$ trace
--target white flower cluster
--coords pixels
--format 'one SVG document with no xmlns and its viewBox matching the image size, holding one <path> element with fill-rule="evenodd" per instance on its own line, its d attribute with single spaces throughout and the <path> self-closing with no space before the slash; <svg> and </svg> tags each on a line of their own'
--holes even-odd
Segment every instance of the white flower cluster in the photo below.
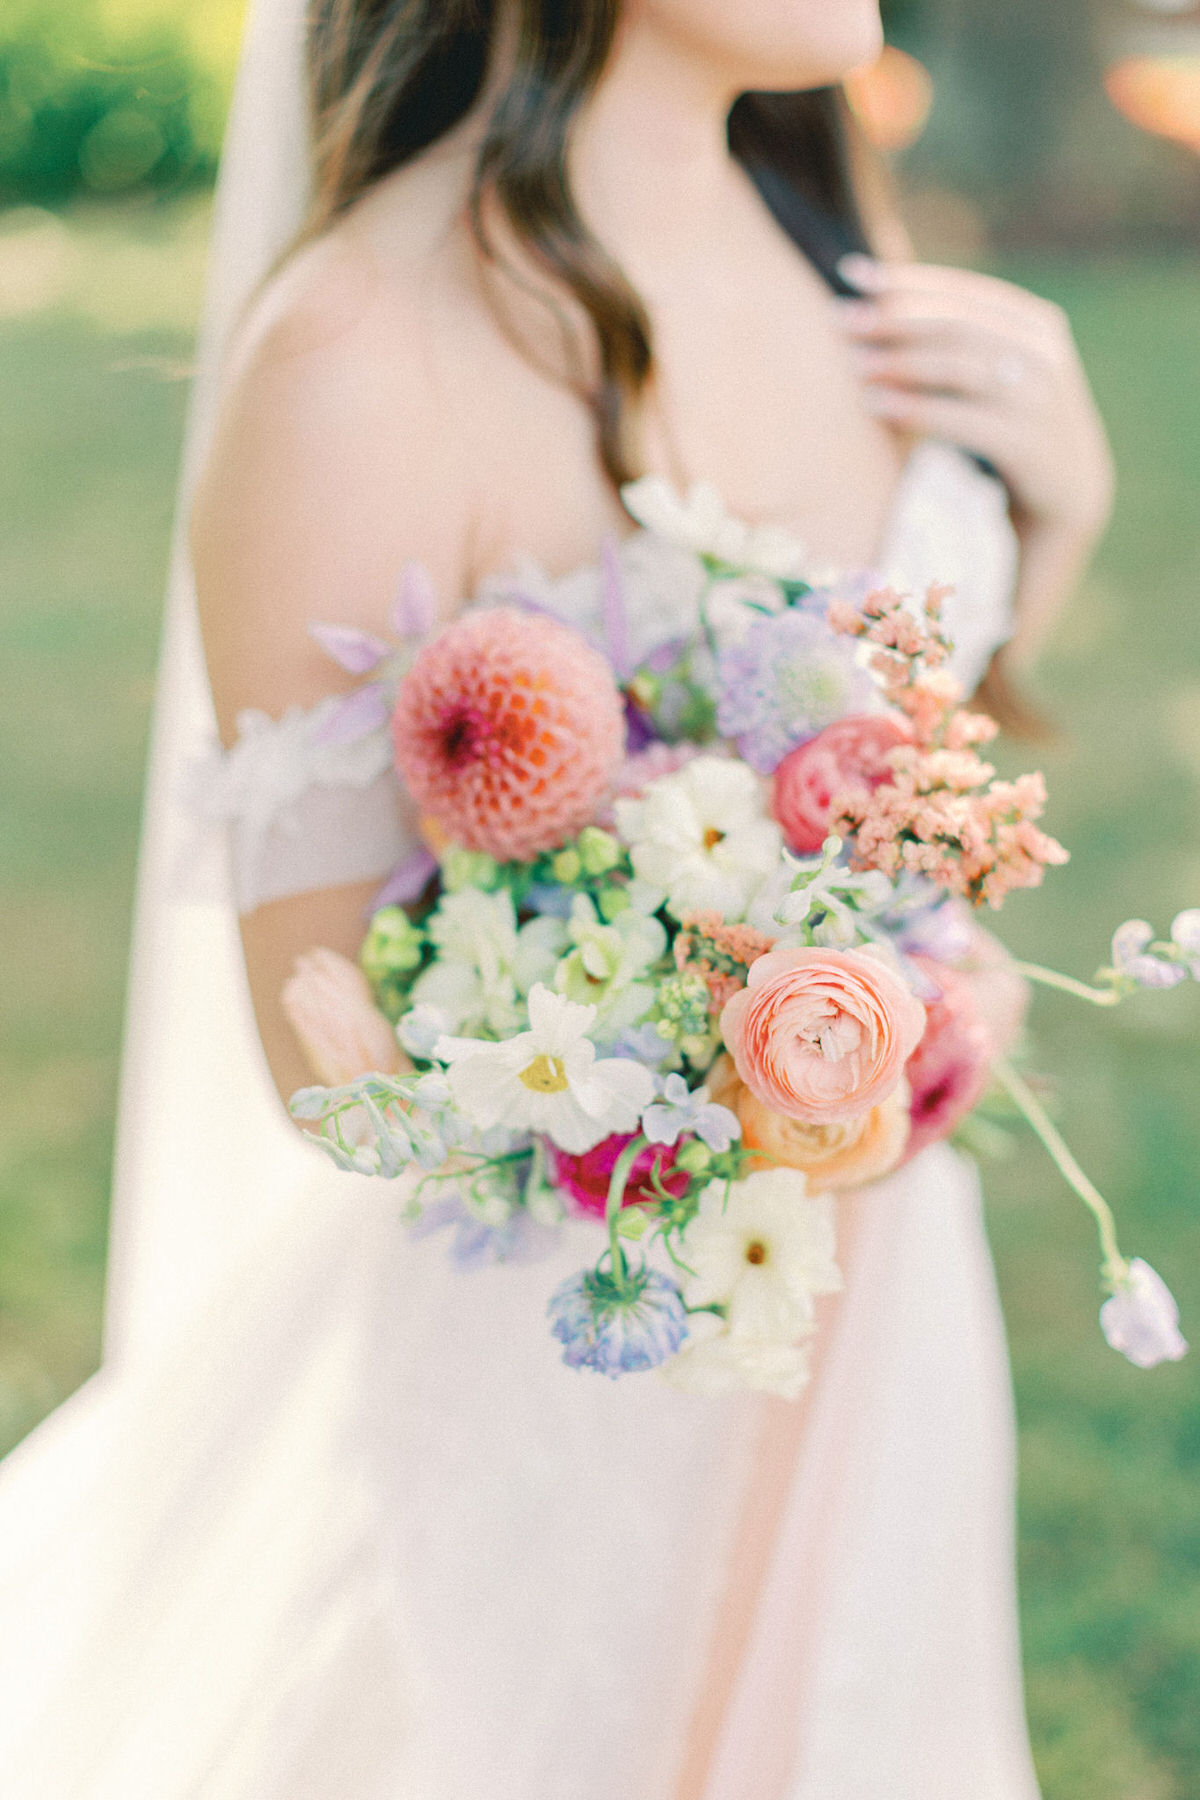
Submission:
<svg viewBox="0 0 1200 1800">
<path fill-rule="evenodd" d="M 840 1291 L 843 1282 L 835 1259 L 834 1203 L 829 1195 L 809 1197 L 803 1173 L 789 1168 L 756 1172 L 736 1183 L 712 1182 L 702 1197 L 697 1215 L 682 1237 L 681 1257 L 690 1271 L 682 1282 L 688 1308 L 723 1307 L 725 1316 L 705 1335 L 696 1335 L 665 1368 L 668 1380 L 687 1391 L 713 1395 L 750 1387 L 794 1398 L 809 1378 L 808 1341 L 816 1325 L 815 1298 Z"/>
</svg>

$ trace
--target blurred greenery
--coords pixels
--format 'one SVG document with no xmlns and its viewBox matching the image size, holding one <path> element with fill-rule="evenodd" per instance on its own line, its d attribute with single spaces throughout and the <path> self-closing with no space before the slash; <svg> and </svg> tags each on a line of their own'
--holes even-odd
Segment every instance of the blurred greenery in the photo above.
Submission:
<svg viewBox="0 0 1200 1800">
<path fill-rule="evenodd" d="M 54 217 L 26 209 L 0 234 L 0 549 L 0 826 L 5 977 L 0 986 L 0 1076 L 9 1102 L 0 1137 L 0 1444 L 12 1443 L 96 1364 L 117 1058 L 144 745 L 205 222 L 203 207 L 129 204 Z M 1096 1328 L 1095 1248 L 1089 1223 L 1032 1140 L 987 1172 L 991 1223 L 1012 1337 L 1021 1424 L 1023 1612 L 1031 1711 L 1047 1800 L 1193 1800 L 1200 1791 L 1200 1419 L 1195 1361 L 1140 1374 L 1107 1350 Z M 1200 378 L 1200 268 L 1182 257 L 1094 262 L 1035 259 L 1002 270 L 1068 305 L 1114 436 L 1122 480 L 1118 515 L 1095 569 L 1065 619 L 1038 685 L 1064 729 L 1064 743 L 1043 758 L 1052 793 L 1050 826 L 1072 846 L 1073 863 L 1003 913 L 1002 932 L 1015 949 L 1085 976 L 1100 962 L 1113 923 L 1137 913 L 1164 929 L 1175 909 L 1200 899 L 1200 436 L 1194 425 Z M 1037 1000 L 1038 1065 L 1057 1076 L 1062 1122 L 1093 1175 L 1119 1204 L 1125 1243 L 1164 1271 L 1200 1336 L 1200 1220 L 1193 1200 L 1200 1149 L 1200 990 L 1192 988 L 1095 1014 L 1056 994 Z"/>
<path fill-rule="evenodd" d="M 58 203 L 79 193 L 112 194 L 147 187 L 167 193 L 210 181 L 218 160 L 228 84 L 240 26 L 241 0 L 205 0 L 204 6 L 184 13 L 175 0 L 70 0 L 7 0 L 0 17 L 0 202 Z"/>
</svg>

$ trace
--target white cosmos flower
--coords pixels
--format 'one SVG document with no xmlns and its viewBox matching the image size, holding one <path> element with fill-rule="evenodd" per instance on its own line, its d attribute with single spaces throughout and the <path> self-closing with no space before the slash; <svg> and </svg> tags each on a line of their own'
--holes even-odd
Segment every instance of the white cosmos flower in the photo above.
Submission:
<svg viewBox="0 0 1200 1800">
<path fill-rule="evenodd" d="M 804 546 L 786 531 L 771 525 L 752 526 L 729 515 L 716 488 L 704 482 L 691 486 L 685 499 L 660 477 L 647 477 L 623 487 L 620 494 L 627 511 L 648 530 L 702 557 L 713 559 L 738 570 L 779 579 L 804 579 L 808 560 Z"/>
<path fill-rule="evenodd" d="M 682 1238 L 680 1256 L 691 1272 L 683 1281 L 684 1298 L 690 1307 L 725 1306 L 729 1334 L 778 1344 L 790 1342 L 813 1326 L 815 1296 L 839 1291 L 843 1282 L 836 1262 L 833 1202 L 830 1196 L 808 1197 L 803 1173 L 790 1169 L 769 1169 L 733 1183 L 711 1182 L 701 1197 L 698 1211 Z"/>
<path fill-rule="evenodd" d="M 528 997 L 530 1030 L 501 1042 L 445 1037 L 434 1046 L 437 1059 L 449 1065 L 448 1080 L 456 1107 L 480 1130 L 503 1124 L 512 1131 L 528 1130 L 549 1137 L 558 1147 L 571 1154 L 582 1154 L 612 1134 L 636 1132 L 642 1112 L 654 1097 L 655 1083 L 649 1068 L 621 1057 L 596 1061 L 596 1049 L 587 1034 L 597 1018 L 595 1006 L 576 1004 L 538 983 Z"/>
<path fill-rule="evenodd" d="M 763 1340 L 723 1331 L 695 1342 L 691 1342 L 662 1368 L 665 1378 L 679 1390 L 712 1398 L 748 1388 L 774 1394 L 785 1399 L 795 1399 L 808 1383 L 810 1372 L 808 1345 Z"/>
<path fill-rule="evenodd" d="M 638 800 L 618 799 L 615 809 L 618 833 L 629 848 L 636 876 L 666 892 L 668 910 L 677 918 L 689 911 L 716 911 L 729 921 L 741 920 L 756 893 L 779 866 L 782 848 L 781 828 L 767 815 L 764 783 L 746 764 L 730 759 L 702 755 L 677 772 L 652 782 Z"/>
</svg>

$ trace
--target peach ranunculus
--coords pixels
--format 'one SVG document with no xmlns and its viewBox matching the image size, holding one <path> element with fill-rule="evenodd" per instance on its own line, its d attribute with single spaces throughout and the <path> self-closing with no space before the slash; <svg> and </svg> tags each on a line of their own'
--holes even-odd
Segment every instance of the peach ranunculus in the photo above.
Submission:
<svg viewBox="0 0 1200 1800">
<path fill-rule="evenodd" d="M 925 1029 L 925 1010 L 900 974 L 879 955 L 859 950 L 778 948 L 758 958 L 749 968 L 746 987 L 727 1002 L 721 1014 L 721 1032 L 745 1086 L 771 1111 L 814 1124 L 838 1123 L 872 1108 L 895 1088 Z"/>
<path fill-rule="evenodd" d="M 741 1122 L 743 1148 L 762 1151 L 761 1167 L 787 1166 L 804 1171 L 810 1192 L 858 1186 L 885 1176 L 901 1162 L 908 1141 L 910 1098 L 907 1083 L 902 1079 L 885 1099 L 867 1111 L 840 1122 L 819 1125 L 785 1117 L 766 1108 L 741 1082 L 731 1058 L 723 1055 L 705 1080 L 713 1100 L 733 1111 Z"/>
<path fill-rule="evenodd" d="M 370 1071 L 392 1076 L 409 1071 L 413 1066 L 399 1046 L 391 1023 L 375 1005 L 367 980 L 357 965 L 341 954 L 326 948 L 316 948 L 299 957 L 281 995 L 283 1008 L 317 1080 L 325 1086 L 338 1086 Z"/>
<path fill-rule="evenodd" d="M 802 855 L 819 851 L 830 830 L 836 803 L 846 798 L 863 796 L 891 777 L 890 752 L 912 740 L 912 730 L 900 715 L 893 713 L 851 716 L 835 722 L 792 751 L 780 763 L 773 776 L 772 809 L 792 850 Z"/>
</svg>

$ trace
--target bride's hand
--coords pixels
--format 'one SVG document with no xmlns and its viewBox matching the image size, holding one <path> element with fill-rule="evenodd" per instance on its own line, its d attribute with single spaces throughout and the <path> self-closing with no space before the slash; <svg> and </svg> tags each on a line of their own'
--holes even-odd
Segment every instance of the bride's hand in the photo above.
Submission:
<svg viewBox="0 0 1200 1800">
<path fill-rule="evenodd" d="M 951 441 L 989 461 L 1008 485 L 1018 524 L 1093 541 L 1107 521 L 1113 495 L 1113 467 L 1108 442 L 1065 315 L 1058 306 L 1000 279 L 970 271 L 911 263 L 890 264 L 855 255 L 844 260 L 841 271 L 865 297 L 838 302 L 838 312 L 853 343 L 873 413 L 903 429 Z"/>
</svg>

